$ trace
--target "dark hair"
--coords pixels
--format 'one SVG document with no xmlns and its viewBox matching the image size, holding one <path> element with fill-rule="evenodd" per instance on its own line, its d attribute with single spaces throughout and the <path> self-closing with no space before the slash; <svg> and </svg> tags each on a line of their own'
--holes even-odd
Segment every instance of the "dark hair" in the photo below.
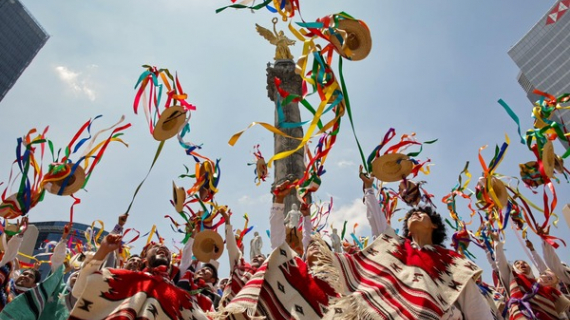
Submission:
<svg viewBox="0 0 570 320">
<path fill-rule="evenodd" d="M 142 258 L 137 254 L 134 254 L 128 257 L 127 261 L 131 259 L 136 257 L 140 259 Z"/>
<path fill-rule="evenodd" d="M 207 263 L 203 265 L 202 268 L 208 268 L 212 270 L 213 278 L 215 279 L 215 283 L 214 281 L 213 285 L 216 285 L 218 281 L 218 274 L 217 269 L 213 264 Z"/>
<path fill-rule="evenodd" d="M 40 271 L 32 268 L 26 270 L 24 271 L 29 271 L 33 273 L 34 277 L 34 283 L 36 284 L 40 282 L 42 277 Z"/>
<path fill-rule="evenodd" d="M 430 218 L 432 223 L 434 223 L 437 227 L 433 232 L 432 236 L 432 240 L 433 244 L 438 245 L 442 245 L 446 238 L 447 240 L 446 229 L 441 216 L 436 212 L 435 212 L 431 206 L 421 206 L 417 208 L 413 208 L 406 213 L 403 224 L 403 237 L 406 238 L 411 239 L 411 238 L 407 224 L 408 220 L 414 212 L 418 212 L 419 211 L 427 214 Z"/>
</svg>

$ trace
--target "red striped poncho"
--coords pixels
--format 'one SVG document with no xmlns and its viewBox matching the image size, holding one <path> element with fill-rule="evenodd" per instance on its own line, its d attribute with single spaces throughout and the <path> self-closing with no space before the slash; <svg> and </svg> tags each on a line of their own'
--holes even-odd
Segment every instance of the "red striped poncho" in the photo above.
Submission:
<svg viewBox="0 0 570 320">
<path fill-rule="evenodd" d="M 341 281 L 344 287 L 341 298 L 332 301 L 326 319 L 344 320 L 353 319 L 442 319 L 457 311 L 454 305 L 467 282 L 482 272 L 475 264 L 452 251 L 440 246 L 427 246 L 417 249 L 409 240 L 396 235 L 393 229 L 388 227 L 384 233 L 377 237 L 375 241 L 361 251 L 354 254 L 335 254 L 335 266 L 340 269 L 342 277 Z"/>
<path fill-rule="evenodd" d="M 335 273 L 338 281 L 338 273 L 331 269 L 332 266 L 320 265 L 311 269 L 287 244 L 283 245 L 275 249 L 267 260 L 257 271 L 234 298 L 216 314 L 212 315 L 215 319 L 264 319 L 279 320 L 302 319 L 310 320 L 322 318 L 326 311 L 330 298 L 339 296 L 335 292 L 333 280 Z M 329 250 L 330 256 L 329 262 L 332 262 L 332 254 Z"/>
<path fill-rule="evenodd" d="M 88 276 L 86 287 L 70 314 L 69 320 L 124 319 L 167 319 L 172 320 L 207 319 L 203 312 L 196 307 L 190 294 L 172 283 L 166 274 L 151 274 L 143 272 L 136 272 L 123 269 L 114 269 L 104 268 Z"/>
<path fill-rule="evenodd" d="M 220 305 L 225 307 L 241 290 L 245 285 L 253 276 L 257 270 L 257 268 L 253 268 L 250 264 L 246 263 L 244 258 L 240 257 L 234 268 L 231 272 L 231 274 L 227 284 L 220 302 Z"/>
<path fill-rule="evenodd" d="M 559 314 L 567 309 L 570 305 L 570 301 L 566 298 L 555 288 L 547 287 L 537 284 L 535 279 L 532 279 L 520 274 L 513 272 L 514 278 L 511 282 L 510 287 L 511 297 L 508 303 L 509 315 L 509 320 L 522 320 L 533 319 L 533 314 L 535 319 L 546 320 L 552 320 L 559 319 Z"/>
</svg>

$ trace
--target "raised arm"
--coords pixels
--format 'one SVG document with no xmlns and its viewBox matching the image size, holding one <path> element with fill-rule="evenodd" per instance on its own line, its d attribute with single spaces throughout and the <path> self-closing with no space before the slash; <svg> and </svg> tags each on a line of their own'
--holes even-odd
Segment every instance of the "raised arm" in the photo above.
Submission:
<svg viewBox="0 0 570 320">
<path fill-rule="evenodd" d="M 224 217 L 225 221 L 226 246 L 228 254 L 230 265 L 230 270 L 233 270 L 236 264 L 238 263 L 242 256 L 242 254 L 238 247 L 230 220 L 230 214 L 226 212 L 226 207 L 219 209 L 220 214 Z"/>
<path fill-rule="evenodd" d="M 302 204 L 300 210 L 303 216 L 303 236 L 302 240 L 304 252 L 306 252 L 311 239 L 311 235 L 312 233 L 313 227 L 310 214 L 310 204 L 308 205 Z"/>
<path fill-rule="evenodd" d="M 192 251 L 196 229 L 197 228 L 199 228 L 199 226 L 193 226 L 192 224 L 188 224 L 186 227 L 186 232 L 192 232 L 191 236 L 183 247 L 182 254 L 179 267 L 180 271 L 180 275 L 184 275 L 184 274 L 188 269 L 190 266 L 192 262 L 193 251 Z"/>
<path fill-rule="evenodd" d="M 533 245 L 531 241 L 527 239 L 526 241 L 526 245 L 527 247 L 530 251 L 535 262 L 536 262 L 539 273 L 541 273 L 545 272 L 548 267 L 546 265 L 544 261 L 540 255 L 536 252 Z"/>
<path fill-rule="evenodd" d="M 376 237 L 385 231 L 387 227 L 387 221 L 385 216 L 382 211 L 379 203 L 374 194 L 373 185 L 374 177 L 369 176 L 362 171 L 363 168 L 361 164 L 359 177 L 363 181 L 364 187 L 364 198 L 366 208 L 366 212 L 367 218 L 370 224 L 373 236 Z"/>
<path fill-rule="evenodd" d="M 118 249 L 121 245 L 122 236 L 115 234 L 108 234 L 103 240 L 97 251 L 91 260 L 84 264 L 80 272 L 72 291 L 72 295 L 77 298 L 81 296 L 86 287 L 88 277 L 95 272 L 100 269 L 107 256 L 114 251 Z"/>
<path fill-rule="evenodd" d="M 19 231 L 21 226 L 24 226 L 23 230 L 21 233 L 14 236 L 13 235 L 6 245 L 6 232 L 2 236 L 2 241 L 4 245 L 5 243 L 4 249 L 5 248 L 4 254 L 0 263 L 0 267 L 2 267 L 16 258 L 21 245 L 23 240 L 24 233 L 27 227 L 28 222 L 28 218 L 24 217 L 21 221 L 22 222 L 18 221 L 18 229 Z"/>
<path fill-rule="evenodd" d="M 503 244 L 500 240 L 497 232 L 492 232 L 491 235 L 494 241 L 495 258 L 495 262 L 499 271 L 499 277 L 505 290 L 509 291 L 510 285 L 512 278 L 512 273 L 511 268 L 507 260 L 504 250 Z"/>
<path fill-rule="evenodd" d="M 547 242 L 543 240 L 542 246 L 543 250 L 543 254 L 545 261 L 546 265 L 558 276 L 560 280 L 566 284 L 570 284 L 570 268 L 563 264 L 561 260 L 555 251 L 555 248 Z"/>
<path fill-rule="evenodd" d="M 51 272 L 53 273 L 64 263 L 67 253 L 67 238 L 71 230 L 72 225 L 69 222 L 64 228 L 61 239 L 55 247 L 53 254 L 51 257 Z"/>
<path fill-rule="evenodd" d="M 128 214 L 124 214 L 118 217 L 118 221 L 114 228 L 110 233 L 111 234 L 123 236 L 124 226 L 126 223 L 128 218 Z M 103 267 L 110 268 L 114 268 L 118 267 L 117 259 L 118 255 L 118 251 L 113 252 L 107 256 L 107 258 L 104 263 Z"/>
<path fill-rule="evenodd" d="M 286 187 L 290 183 L 288 180 L 275 187 L 275 199 L 273 204 L 271 208 L 270 217 L 270 237 L 272 250 L 282 245 L 286 240 L 286 231 L 284 223 L 284 201 L 285 197 L 289 194 L 291 190 Z"/>
</svg>

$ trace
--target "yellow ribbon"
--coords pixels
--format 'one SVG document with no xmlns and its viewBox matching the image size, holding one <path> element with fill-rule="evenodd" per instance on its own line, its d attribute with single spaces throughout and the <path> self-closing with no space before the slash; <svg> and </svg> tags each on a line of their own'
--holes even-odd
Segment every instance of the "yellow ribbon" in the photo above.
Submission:
<svg viewBox="0 0 570 320">
<path fill-rule="evenodd" d="M 149 236 L 148 236 L 146 244 L 148 245 L 150 243 L 153 236 L 156 230 L 156 225 L 153 225 L 150 232 L 149 231 Z"/>
<path fill-rule="evenodd" d="M 99 223 L 101 227 L 97 234 L 96 235 L 93 239 L 93 242 L 96 248 L 100 247 L 99 246 L 99 244 L 98 240 L 103 233 L 105 228 L 104 225 L 103 221 L 99 220 L 96 220 L 92 222 L 91 227 L 92 232 L 94 232 L 94 229 L 95 223 Z"/>
<path fill-rule="evenodd" d="M 260 125 L 265 128 L 272 133 L 280 135 L 286 138 L 301 140 L 300 138 L 290 136 L 284 133 L 275 127 L 267 123 L 259 122 L 252 122 L 247 128 L 233 135 L 228 142 L 229 146 L 234 146 L 237 141 L 245 131 L 254 126 L 259 124 Z"/>
<path fill-rule="evenodd" d="M 499 209 L 503 209 L 503 205 L 499 200 L 492 186 L 491 179 L 492 181 L 493 174 L 496 169 L 502 161 L 504 159 L 504 155 L 500 158 L 495 160 L 498 161 L 494 166 L 493 170 L 489 170 L 487 173 L 486 181 L 486 185 L 488 192 L 496 206 L 500 207 L 499 208 Z M 507 134 L 505 134 L 505 137 L 507 145 L 510 145 L 510 140 Z M 505 154 L 507 149 L 508 149 L 508 146 L 505 150 Z"/>
</svg>

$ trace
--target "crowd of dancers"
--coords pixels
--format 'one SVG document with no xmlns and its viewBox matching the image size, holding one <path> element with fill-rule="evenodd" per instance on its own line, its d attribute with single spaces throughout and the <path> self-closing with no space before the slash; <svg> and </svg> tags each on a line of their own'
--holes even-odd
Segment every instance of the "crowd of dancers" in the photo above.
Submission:
<svg viewBox="0 0 570 320">
<path fill-rule="evenodd" d="M 128 215 L 121 215 L 114 230 L 103 239 L 95 252 L 83 252 L 82 257 L 67 258 L 67 238 L 72 228 L 71 224 L 65 226 L 61 240 L 55 247 L 51 256 L 51 271 L 44 281 L 37 268 L 20 268 L 17 256 L 24 232 L 13 236 L 2 235 L 5 244 L 0 267 L 2 286 L 0 319 L 322 319 L 567 319 L 570 301 L 566 296 L 570 278 L 570 269 L 560 260 L 553 247 L 546 241 L 542 243 L 544 259 L 537 254 L 531 242 L 526 243 L 538 265 L 537 277 L 528 262 L 520 260 L 509 263 L 498 232 L 492 234 L 494 250 L 488 250 L 487 255 L 493 274 L 493 283 L 483 283 L 481 268 L 455 251 L 445 248 L 446 228 L 442 218 L 431 206 L 414 206 L 405 214 L 400 236 L 388 222 L 372 189 L 374 178 L 362 172 L 360 177 L 364 185 L 364 200 L 373 240 L 365 247 L 345 246 L 340 248 L 313 231 L 309 205 L 300 205 L 302 232 L 296 227 L 290 228 L 284 212 L 284 199 L 291 191 L 286 181 L 275 187 L 269 215 L 271 252 L 266 256 L 253 247 L 247 262 L 242 247 L 238 246 L 231 221 L 231 211 L 226 206 L 218 209 L 225 222 L 225 244 L 208 234 L 217 232 L 201 228 L 199 223 L 186 225 L 190 236 L 178 258 L 165 244 L 150 242 L 140 253 L 121 258 L 123 228 L 127 223 Z M 218 275 L 218 261 L 209 258 L 219 258 L 223 249 L 224 245 L 229 257 L 230 274 Z M 29 220 L 22 218 L 17 227 L 24 231 Z"/>
</svg>

